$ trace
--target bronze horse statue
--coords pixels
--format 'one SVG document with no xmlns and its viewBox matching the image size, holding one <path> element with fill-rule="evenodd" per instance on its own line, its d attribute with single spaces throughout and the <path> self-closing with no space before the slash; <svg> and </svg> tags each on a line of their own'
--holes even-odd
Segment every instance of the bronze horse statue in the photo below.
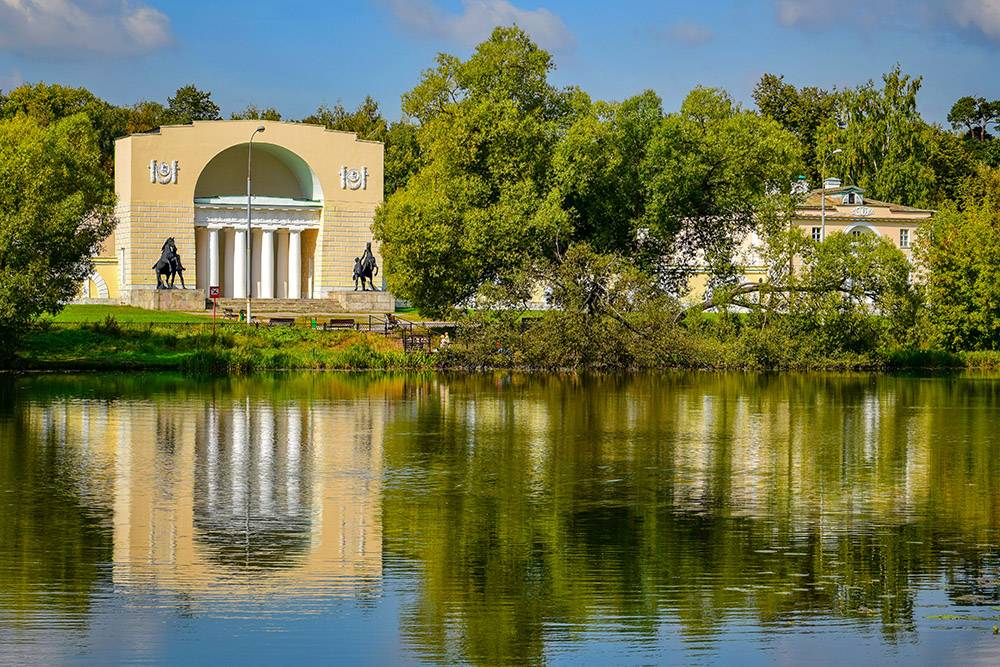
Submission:
<svg viewBox="0 0 1000 667">
<path fill-rule="evenodd" d="M 164 243 L 161 249 L 161 256 L 153 267 L 157 280 L 157 289 L 174 289 L 175 277 L 180 276 L 183 290 L 186 286 L 183 275 L 184 268 L 178 253 L 174 237 L 169 237 Z"/>
<path fill-rule="evenodd" d="M 368 291 L 366 284 L 366 280 L 372 291 L 378 291 L 373 284 L 373 277 L 378 274 L 379 268 L 371 249 L 371 244 L 369 241 L 361 258 L 355 258 L 354 276 L 355 292 L 358 288 L 358 281 L 360 280 L 362 291 Z"/>
</svg>

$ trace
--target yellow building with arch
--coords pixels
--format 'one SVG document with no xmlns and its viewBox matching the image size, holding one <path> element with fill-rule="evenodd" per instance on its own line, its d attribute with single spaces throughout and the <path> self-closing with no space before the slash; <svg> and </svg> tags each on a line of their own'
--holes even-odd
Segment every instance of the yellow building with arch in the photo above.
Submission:
<svg viewBox="0 0 1000 667">
<path fill-rule="evenodd" d="M 354 289 L 352 275 L 355 259 L 370 241 L 380 266 L 381 259 L 370 229 L 374 214 L 383 197 L 383 144 L 358 139 L 354 133 L 327 130 L 320 126 L 286 122 L 240 120 L 195 122 L 189 125 L 165 126 L 154 132 L 123 137 L 115 145 L 116 230 L 95 259 L 96 270 L 81 296 L 114 300 L 143 306 L 157 282 L 152 266 L 158 261 L 165 238 L 173 237 L 185 267 L 186 286 L 207 292 L 209 286 L 220 286 L 223 298 L 246 298 L 246 269 L 250 263 L 252 299 L 340 299 L 341 304 Z M 249 257 L 246 248 L 248 147 L 257 127 L 265 128 L 254 136 L 252 151 L 252 231 Z M 365 296 L 370 309 L 373 299 L 395 304 L 390 294 Z"/>
</svg>

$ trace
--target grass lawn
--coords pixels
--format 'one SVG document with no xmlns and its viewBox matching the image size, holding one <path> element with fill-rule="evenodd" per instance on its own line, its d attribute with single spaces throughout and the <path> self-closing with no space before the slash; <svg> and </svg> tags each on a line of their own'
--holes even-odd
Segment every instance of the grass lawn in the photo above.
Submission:
<svg viewBox="0 0 1000 667">
<path fill-rule="evenodd" d="M 216 335 L 204 318 L 194 320 L 203 326 L 171 326 L 160 321 L 106 320 L 91 312 L 98 321 L 78 324 L 40 325 L 23 337 L 18 346 L 12 368 L 18 370 L 177 370 L 211 374 L 243 373 L 266 370 L 309 369 L 422 369 L 431 367 L 431 356 L 418 352 L 405 353 L 401 340 L 372 333 L 353 331 L 319 331 L 304 327 L 253 327 L 232 323 L 220 323 Z M 139 315 L 151 313 L 136 309 L 104 309 L 100 314 L 117 316 L 118 310 L 138 310 Z"/>
<path fill-rule="evenodd" d="M 211 320 L 211 314 L 198 315 L 181 312 L 159 311 L 149 310 L 128 306 L 100 305 L 71 305 L 66 306 L 61 312 L 51 318 L 53 322 L 64 323 L 87 323 L 102 322 L 109 316 L 113 316 L 119 323 L 203 323 Z"/>
</svg>

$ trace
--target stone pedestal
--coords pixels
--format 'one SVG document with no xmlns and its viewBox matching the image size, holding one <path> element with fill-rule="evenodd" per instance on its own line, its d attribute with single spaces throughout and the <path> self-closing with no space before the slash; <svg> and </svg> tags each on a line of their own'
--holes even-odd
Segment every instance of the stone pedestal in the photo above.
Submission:
<svg viewBox="0 0 1000 667">
<path fill-rule="evenodd" d="M 339 304 L 342 311 L 352 313 L 391 313 L 395 311 L 395 297 L 387 291 L 331 291 L 326 298 Z"/>
<path fill-rule="evenodd" d="M 194 311 L 205 310 L 207 306 L 207 298 L 204 290 L 196 289 L 167 289 L 161 290 L 146 288 L 132 290 L 123 295 L 122 304 L 153 310 L 182 311 Z"/>
</svg>

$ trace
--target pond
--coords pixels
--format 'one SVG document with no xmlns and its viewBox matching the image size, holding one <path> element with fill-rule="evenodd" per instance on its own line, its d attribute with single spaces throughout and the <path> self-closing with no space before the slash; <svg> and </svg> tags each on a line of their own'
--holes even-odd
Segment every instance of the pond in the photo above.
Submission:
<svg viewBox="0 0 1000 667">
<path fill-rule="evenodd" d="M 468 663 L 643 664 L 664 662 L 1000 664 L 1000 416 L 1000 377 L 966 375 L 927 377 L 815 374 L 483 375 L 309 374 L 204 381 L 170 375 L 47 375 L 0 378 L 0 664 L 337 662 L 353 664 Z"/>
</svg>

